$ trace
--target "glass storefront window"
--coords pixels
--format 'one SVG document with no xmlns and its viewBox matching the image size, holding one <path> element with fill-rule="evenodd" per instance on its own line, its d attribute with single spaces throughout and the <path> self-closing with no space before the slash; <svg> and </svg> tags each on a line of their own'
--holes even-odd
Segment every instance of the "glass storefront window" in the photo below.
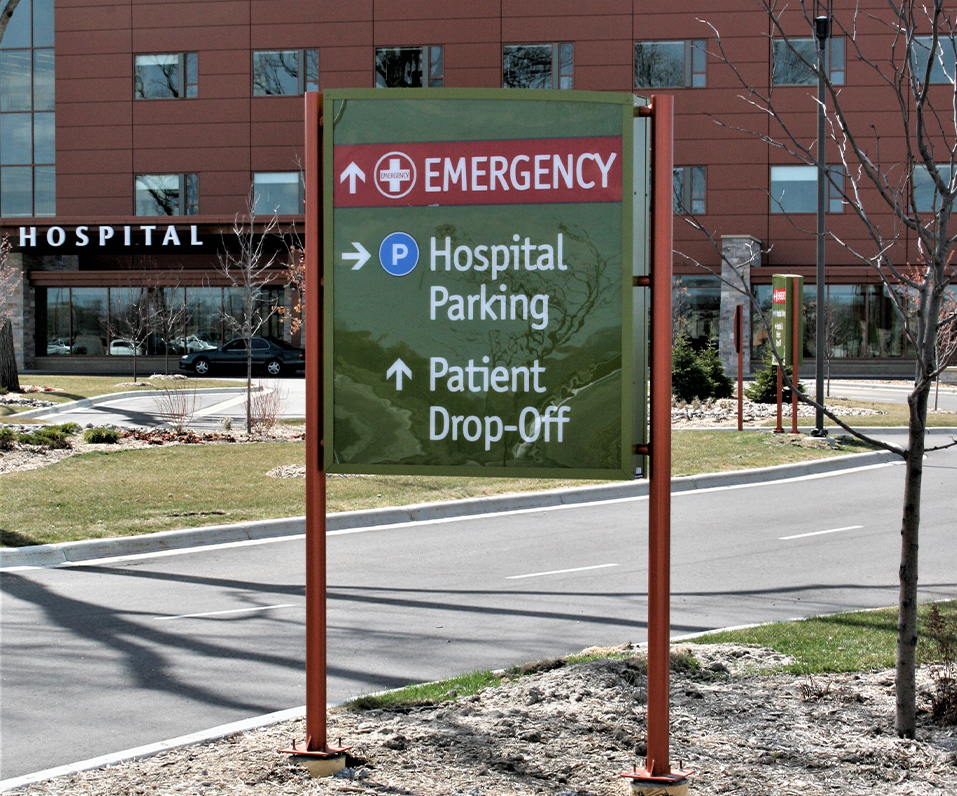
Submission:
<svg viewBox="0 0 957 796">
<path fill-rule="evenodd" d="M 149 299 L 154 328 L 147 339 L 147 355 L 185 354 L 185 324 L 187 316 L 184 289 L 180 287 L 149 288 Z"/>
<path fill-rule="evenodd" d="M 186 304 L 188 311 L 186 322 L 186 339 L 179 344 L 185 348 L 187 353 L 217 347 L 223 344 L 222 321 L 222 288 L 186 288 Z"/>
<path fill-rule="evenodd" d="M 51 356 L 67 355 L 71 353 L 70 322 L 70 288 L 51 288 L 46 291 L 46 355 Z"/>
<path fill-rule="evenodd" d="M 830 357 L 839 358 L 859 358 L 867 356 L 867 323 L 865 286 L 857 285 L 831 285 L 828 290 L 829 340 Z"/>
<path fill-rule="evenodd" d="M 284 296 L 284 288 L 263 288 L 252 309 L 253 325 L 255 336 L 283 340 L 283 317 L 277 308 L 283 306 Z M 223 292 L 224 308 L 224 325 L 226 338 L 241 337 L 244 314 L 245 289 L 225 288 Z"/>
<path fill-rule="evenodd" d="M 673 283 L 673 301 L 674 313 L 673 334 L 686 336 L 696 350 L 704 348 L 717 338 L 720 313 L 720 281 L 718 277 L 706 276 L 676 276 Z"/>
<path fill-rule="evenodd" d="M 146 287 L 134 287 L 132 288 L 111 288 L 109 292 L 110 296 L 110 306 L 109 329 L 110 344 L 109 353 L 127 355 L 135 348 L 138 354 L 146 353 L 143 345 L 152 323 Z"/>
<path fill-rule="evenodd" d="M 868 289 L 868 333 L 869 355 L 875 357 L 902 357 L 904 350 L 904 332 L 903 321 L 887 288 L 881 285 L 870 285 Z"/>
<path fill-rule="evenodd" d="M 72 288 L 72 336 L 71 354 L 101 356 L 105 354 L 108 323 L 108 288 Z"/>
</svg>

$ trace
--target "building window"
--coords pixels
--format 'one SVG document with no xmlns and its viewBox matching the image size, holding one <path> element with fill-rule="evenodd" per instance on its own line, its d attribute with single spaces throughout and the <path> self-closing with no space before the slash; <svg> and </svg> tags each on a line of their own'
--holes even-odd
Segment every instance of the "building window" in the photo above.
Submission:
<svg viewBox="0 0 957 796">
<path fill-rule="evenodd" d="M 815 38 L 801 38 L 797 39 L 772 39 L 772 85 L 816 85 L 818 80 L 816 69 L 818 44 Z M 842 86 L 845 82 L 845 38 L 841 36 L 834 36 L 826 39 L 825 54 L 825 67 L 831 83 Z"/>
<path fill-rule="evenodd" d="M 135 55 L 134 60 L 134 98 L 139 99 L 191 98 L 198 96 L 198 53 L 180 53 L 178 54 L 157 54 Z"/>
<path fill-rule="evenodd" d="M 673 168 L 674 214 L 691 214 L 700 215 L 706 213 L 706 167 L 700 166 L 686 166 Z"/>
<path fill-rule="evenodd" d="M 199 211 L 198 204 L 198 174 L 161 174 L 159 175 L 136 175 L 135 180 L 135 216 L 172 216 L 197 215 Z"/>
<path fill-rule="evenodd" d="M 942 35 L 938 40 L 936 51 L 933 55 L 933 60 L 928 83 L 935 84 L 954 84 L 957 71 L 957 43 L 952 36 Z M 918 79 L 922 79 L 926 72 L 933 44 L 933 36 L 915 36 L 912 52 L 914 62 L 913 69 Z"/>
<path fill-rule="evenodd" d="M 671 87 L 706 87 L 707 40 L 686 40 L 684 41 L 662 41 L 636 42 L 634 46 L 634 88 Z"/>
<path fill-rule="evenodd" d="M 771 213 L 815 213 L 817 209 L 817 186 L 818 170 L 816 166 L 771 166 Z M 829 166 L 828 170 L 830 174 L 827 213 L 836 213 L 843 212 L 844 175 L 843 166 Z"/>
<path fill-rule="evenodd" d="M 139 354 L 154 355 L 180 354 L 212 349 L 237 335 L 229 322 L 230 314 L 240 312 L 239 291 L 218 287 L 135 287 L 38 288 L 36 299 L 36 355 L 58 356 L 69 355 L 88 356 L 131 355 L 134 341 Z M 284 287 L 263 289 L 258 301 L 258 311 L 265 317 L 273 307 L 284 306 L 286 299 Z M 283 318 L 275 312 L 260 331 L 260 336 L 283 340 Z M 151 322 L 149 330 L 145 324 L 147 320 Z"/>
<path fill-rule="evenodd" d="M 717 276 L 695 276 L 681 275 L 673 277 L 673 334 L 675 338 L 682 336 L 688 339 L 694 349 L 700 350 L 708 346 L 717 339 L 720 319 L 721 281 Z"/>
<path fill-rule="evenodd" d="M 7 217 L 55 216 L 55 59 L 53 47 L 54 16 L 54 0 L 21 0 L 10 19 L 0 47 L 0 215 Z"/>
<path fill-rule="evenodd" d="M 294 215 L 304 213 L 304 191 L 299 172 L 259 172 L 254 174 L 254 202 L 258 214 Z"/>
<path fill-rule="evenodd" d="M 301 95 L 307 91 L 317 91 L 319 86 L 319 57 L 317 48 L 300 50 L 258 51 L 253 52 L 253 96 Z"/>
<path fill-rule="evenodd" d="M 573 89 L 574 53 L 574 43 L 565 42 L 552 44 L 539 44 L 505 45 L 503 49 L 503 87 L 508 88 L 553 89 Z"/>
<path fill-rule="evenodd" d="M 923 213 L 936 213 L 940 207 L 940 195 L 927 167 L 923 165 L 914 166 L 913 177 L 915 211 Z M 950 184 L 952 179 L 952 168 L 948 165 L 939 165 L 938 170 L 941 177 L 946 183 Z"/>
<path fill-rule="evenodd" d="M 415 47 L 375 48 L 375 86 L 382 88 L 442 87 L 444 83 L 444 49 L 441 45 Z"/>
</svg>

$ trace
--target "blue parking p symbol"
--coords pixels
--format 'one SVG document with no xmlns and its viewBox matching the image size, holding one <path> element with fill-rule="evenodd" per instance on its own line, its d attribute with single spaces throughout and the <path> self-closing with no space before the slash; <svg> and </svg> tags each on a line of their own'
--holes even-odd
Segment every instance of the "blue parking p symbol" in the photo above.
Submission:
<svg viewBox="0 0 957 796">
<path fill-rule="evenodd" d="M 394 276 L 404 276 L 410 273 L 416 266 L 419 258 L 419 248 L 415 240 L 405 232 L 394 232 L 384 238 L 379 248 L 379 259 L 382 266 L 387 273 Z"/>
</svg>

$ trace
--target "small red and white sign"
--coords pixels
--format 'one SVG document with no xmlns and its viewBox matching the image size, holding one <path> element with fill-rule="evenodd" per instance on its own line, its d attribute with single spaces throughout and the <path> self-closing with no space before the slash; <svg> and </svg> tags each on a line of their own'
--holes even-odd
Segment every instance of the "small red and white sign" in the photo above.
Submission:
<svg viewBox="0 0 957 796">
<path fill-rule="evenodd" d="M 404 197 L 412 191 L 416 183 L 417 171 L 414 163 L 410 157 L 401 151 L 391 151 L 382 156 L 376 164 L 374 172 L 375 186 L 382 195 L 390 199 L 399 199 Z"/>
<path fill-rule="evenodd" d="M 777 304 L 785 304 L 787 300 L 787 290 L 784 288 L 777 288 L 773 290 L 773 294 L 772 303 Z"/>
<path fill-rule="evenodd" d="M 522 204 L 596 202 L 622 202 L 622 140 L 615 137 L 570 138 L 435 142 L 401 144 L 340 145 L 334 148 L 334 206 L 351 207 Z"/>
</svg>

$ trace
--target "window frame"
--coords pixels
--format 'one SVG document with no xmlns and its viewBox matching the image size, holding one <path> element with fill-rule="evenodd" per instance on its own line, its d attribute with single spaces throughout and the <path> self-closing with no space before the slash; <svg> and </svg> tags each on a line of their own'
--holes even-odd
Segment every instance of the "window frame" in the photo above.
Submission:
<svg viewBox="0 0 957 796">
<path fill-rule="evenodd" d="M 931 71 L 929 85 L 953 85 L 957 78 L 957 43 L 948 37 L 938 37 L 938 52 L 941 57 L 947 56 L 948 61 L 947 65 L 942 65 L 940 59 L 935 54 L 934 61 L 934 66 Z M 911 51 L 912 59 L 911 65 L 916 77 L 920 78 L 925 72 L 923 64 L 923 54 L 918 62 L 918 47 L 926 51 L 928 60 L 931 56 L 930 45 L 934 39 L 932 35 L 914 36 L 914 46 Z M 945 42 L 949 42 L 952 53 L 945 53 Z M 953 73 L 948 76 L 947 70 L 949 66 Z M 935 74 L 941 75 L 943 79 L 935 79 Z M 953 54 L 953 61 L 948 60 Z"/>
<path fill-rule="evenodd" d="M 133 58 L 133 95 L 135 101 L 148 100 L 172 100 L 195 99 L 199 96 L 198 91 L 199 73 L 197 52 L 164 53 L 154 52 L 152 53 L 134 53 Z M 170 96 L 147 96 L 138 92 L 142 90 L 142 82 L 138 75 L 139 59 L 156 58 L 161 57 L 172 57 L 177 59 L 176 67 L 177 71 L 176 79 L 177 85 L 176 89 L 178 93 Z"/>
<path fill-rule="evenodd" d="M 135 217 L 181 217 L 199 215 L 198 173 L 140 173 L 134 175 L 133 192 L 133 213 Z M 146 178 L 171 178 L 177 178 L 178 182 L 177 193 L 178 213 L 139 214 L 139 181 Z"/>
<path fill-rule="evenodd" d="M 817 212 L 817 175 L 818 169 L 817 165 L 799 164 L 771 164 L 769 174 L 769 185 L 770 215 L 812 214 Z M 775 198 L 774 185 L 774 173 L 776 169 L 804 170 L 814 175 L 813 179 L 787 180 L 783 182 L 814 182 L 814 199 L 807 209 L 792 209 L 786 208 L 780 198 Z M 826 166 L 828 186 L 826 214 L 836 214 L 844 212 L 843 196 L 845 176 L 842 163 Z M 836 185 L 836 179 L 830 178 L 832 174 L 839 175 L 840 185 Z"/>
<path fill-rule="evenodd" d="M 301 96 L 308 91 L 319 91 L 319 47 L 311 48 L 296 48 L 261 50 L 254 50 L 250 52 L 251 64 L 252 97 L 282 97 Z M 296 71 L 297 93 L 293 94 L 284 92 L 276 93 L 265 91 L 261 93 L 257 91 L 257 57 L 268 53 L 295 53 L 297 61 Z M 309 54 L 314 54 L 315 72 L 315 81 L 311 80 L 310 69 Z"/>
<path fill-rule="evenodd" d="M 373 87 L 378 88 L 439 88 L 444 87 L 444 66 L 445 60 L 444 45 L 398 45 L 394 46 L 378 46 L 373 49 Z M 421 68 L 422 81 L 419 86 L 390 86 L 386 84 L 384 78 L 380 84 L 379 58 L 381 53 L 404 50 L 419 51 Z"/>
<path fill-rule="evenodd" d="M 777 58 L 776 53 L 781 45 L 790 53 L 794 44 L 801 43 L 811 43 L 813 47 L 814 58 L 816 63 L 818 45 L 815 37 L 801 37 L 787 38 L 777 37 L 771 39 L 771 54 L 770 58 L 771 76 L 771 87 L 779 87 L 812 86 L 817 85 L 817 74 L 814 67 L 808 68 L 807 79 L 799 82 L 779 82 L 775 80 L 775 65 Z M 826 38 L 825 53 L 825 68 L 828 78 L 833 85 L 846 85 L 846 73 L 847 69 L 846 54 L 846 36 L 838 35 Z M 836 68 L 836 60 L 839 56 L 840 62 L 840 68 Z M 798 61 L 797 65 L 803 68 L 803 64 Z"/>
<path fill-rule="evenodd" d="M 673 210 L 675 215 L 691 215 L 698 216 L 707 214 L 707 166 L 673 166 Z M 701 194 L 696 193 L 696 182 L 695 177 L 700 175 Z M 680 198 L 677 188 L 678 178 L 680 174 L 681 193 Z"/>
<path fill-rule="evenodd" d="M 574 41 L 559 41 L 557 42 L 544 42 L 502 43 L 502 88 L 535 89 L 540 87 L 510 85 L 506 82 L 507 72 L 506 67 L 509 48 L 538 47 L 550 47 L 550 84 L 546 89 L 555 90 L 572 90 L 574 86 Z M 564 58 L 566 54 L 570 57 L 567 63 Z"/>
<path fill-rule="evenodd" d="M 638 40 L 633 42 L 633 61 L 632 65 L 633 79 L 633 88 L 637 89 L 660 88 L 707 88 L 707 39 L 682 39 L 672 40 Z M 647 46 L 667 45 L 680 45 L 682 49 L 682 65 L 683 83 L 679 85 L 651 80 L 646 84 L 640 83 L 638 79 L 638 70 L 639 48 Z"/>
<path fill-rule="evenodd" d="M 259 171 L 253 172 L 252 179 L 253 199 L 259 215 L 271 215 L 275 212 L 278 215 L 303 215 L 305 211 L 305 189 L 301 173 L 297 171 Z M 257 179 L 260 175 L 264 176 L 269 175 L 289 175 L 293 176 L 298 187 L 298 210 L 292 213 L 284 212 L 277 212 L 272 208 L 259 208 L 259 196 L 256 190 Z M 261 184 L 291 184 L 293 180 L 283 182 L 277 181 L 262 182 Z"/>
</svg>

